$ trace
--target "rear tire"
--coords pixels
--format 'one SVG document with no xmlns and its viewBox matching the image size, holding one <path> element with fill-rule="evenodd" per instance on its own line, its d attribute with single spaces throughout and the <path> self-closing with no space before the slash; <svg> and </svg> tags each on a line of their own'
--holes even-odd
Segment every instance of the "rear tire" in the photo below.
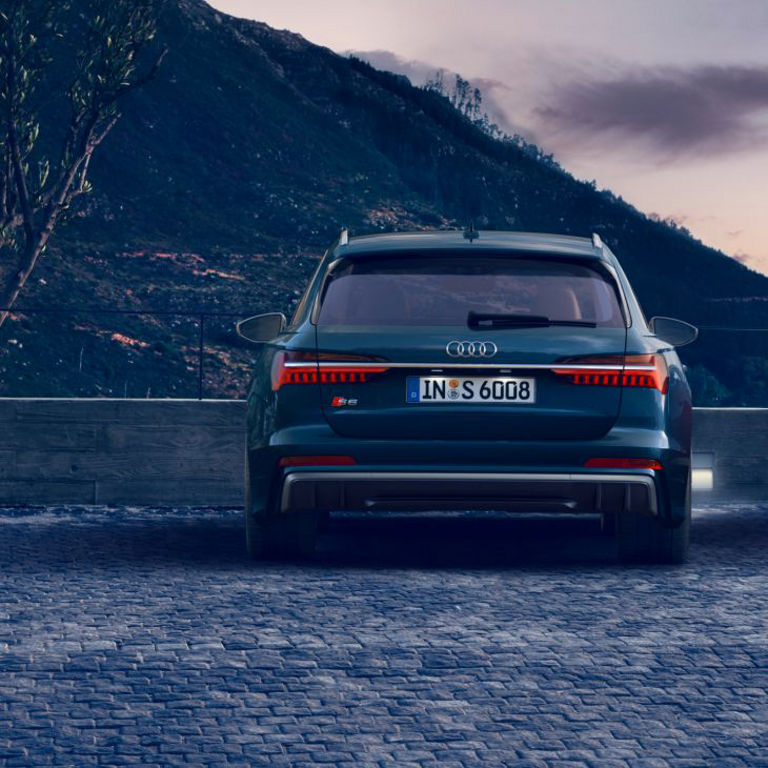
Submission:
<svg viewBox="0 0 768 768">
<path fill-rule="evenodd" d="M 244 514 L 246 551 L 249 557 L 255 560 L 279 557 L 309 557 L 314 553 L 317 534 L 318 518 L 317 513 L 289 513 L 278 517 L 269 515 L 263 510 L 253 510 L 250 475 L 246 453 Z"/>
<path fill-rule="evenodd" d="M 331 524 L 330 511 L 320 511 L 317 516 L 317 521 L 318 531 L 322 533 L 327 532 Z"/>
<path fill-rule="evenodd" d="M 245 513 L 246 547 L 249 557 L 254 560 L 287 557 L 308 558 L 314 553 L 317 534 L 317 519 L 314 513 L 289 514 L 278 518 L 267 517 L 262 514 Z"/>
<path fill-rule="evenodd" d="M 691 495 L 689 482 L 685 503 L 684 519 L 674 527 L 657 517 L 626 512 L 617 514 L 617 527 L 616 532 L 620 559 L 625 562 L 679 564 L 685 562 L 688 556 L 690 536 L 691 514 Z"/>
</svg>

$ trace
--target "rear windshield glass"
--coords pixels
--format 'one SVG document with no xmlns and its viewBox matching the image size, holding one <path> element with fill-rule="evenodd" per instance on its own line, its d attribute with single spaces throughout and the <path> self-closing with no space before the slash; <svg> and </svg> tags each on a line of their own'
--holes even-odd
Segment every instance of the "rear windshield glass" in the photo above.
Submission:
<svg viewBox="0 0 768 768">
<path fill-rule="evenodd" d="M 550 260 L 532 260 L 496 258 L 414 257 L 391 259 L 370 259 L 346 262 L 335 269 L 326 285 L 318 318 L 319 325 L 466 325 L 469 312 L 542 316 L 554 321 L 587 321 L 601 327 L 623 327 L 624 323 L 615 286 L 610 277 L 588 266 Z"/>
</svg>

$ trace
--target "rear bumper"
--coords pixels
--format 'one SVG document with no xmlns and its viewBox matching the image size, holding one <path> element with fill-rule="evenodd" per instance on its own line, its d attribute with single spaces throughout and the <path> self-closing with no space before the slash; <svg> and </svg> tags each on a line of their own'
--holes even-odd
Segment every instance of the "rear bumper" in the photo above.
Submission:
<svg viewBox="0 0 768 768">
<path fill-rule="evenodd" d="M 291 471 L 284 476 L 279 498 L 279 508 L 282 513 L 316 510 L 341 511 L 419 511 L 492 510 L 515 512 L 572 513 L 589 513 L 628 512 L 657 515 L 659 508 L 656 483 L 652 474 L 634 473 L 551 473 L 356 471 Z"/>
</svg>

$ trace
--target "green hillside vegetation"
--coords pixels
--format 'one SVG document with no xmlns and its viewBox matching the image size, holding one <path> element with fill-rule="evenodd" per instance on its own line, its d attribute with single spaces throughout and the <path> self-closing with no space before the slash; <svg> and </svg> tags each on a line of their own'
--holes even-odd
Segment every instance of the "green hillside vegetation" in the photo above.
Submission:
<svg viewBox="0 0 768 768">
<path fill-rule="evenodd" d="M 692 238 L 688 233 L 649 218 L 609 192 L 577 180 L 532 146 L 490 134 L 479 115 L 468 116 L 434 89 L 414 88 L 406 79 L 314 45 L 296 35 L 220 14 L 199 0 L 182 0 L 167 7 L 159 23 L 159 42 L 170 50 L 157 78 L 123 104 L 124 116 L 93 161 L 93 190 L 60 232 L 20 301 L 19 306 L 242 313 L 290 309 L 323 250 L 345 224 L 356 234 L 390 230 L 464 226 L 471 218 L 478 228 L 586 234 L 597 232 L 621 258 L 648 316 L 665 313 L 704 326 L 768 327 L 768 279 Z M 5 394 L 195 395 L 197 332 L 194 318 L 19 313 L 0 332 L 0 390 Z M 699 404 L 768 405 L 768 333 L 704 331 L 699 342 L 683 350 Z M 233 340 L 230 317 L 207 323 L 206 387 L 209 395 L 232 396 L 242 391 L 249 353 Z"/>
</svg>

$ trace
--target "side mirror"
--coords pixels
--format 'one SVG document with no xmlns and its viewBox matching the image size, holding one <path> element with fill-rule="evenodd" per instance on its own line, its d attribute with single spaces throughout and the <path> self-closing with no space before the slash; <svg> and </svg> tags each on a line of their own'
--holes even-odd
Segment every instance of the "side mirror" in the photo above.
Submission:
<svg viewBox="0 0 768 768">
<path fill-rule="evenodd" d="M 256 343 L 261 343 L 270 341 L 279 335 L 284 329 L 286 325 L 286 317 L 281 313 L 267 313 L 248 318 L 238 322 L 236 325 L 236 333 L 242 338 L 248 341 Z"/>
<path fill-rule="evenodd" d="M 698 336 L 698 329 L 694 326 L 686 322 L 676 319 L 667 317 L 655 316 L 649 322 L 649 326 L 653 334 L 664 341 L 677 347 L 686 345 L 694 341 Z"/>
</svg>

